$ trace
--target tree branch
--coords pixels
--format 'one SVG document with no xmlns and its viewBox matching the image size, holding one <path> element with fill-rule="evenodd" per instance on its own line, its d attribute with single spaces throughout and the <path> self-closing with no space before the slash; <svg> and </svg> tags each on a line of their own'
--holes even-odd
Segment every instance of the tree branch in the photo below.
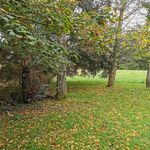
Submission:
<svg viewBox="0 0 150 150">
<path fill-rule="evenodd" d="M 9 12 L 5 10 L 2 8 L 0 8 L 0 12 L 4 13 L 8 15 L 10 15 L 14 17 L 19 19 L 26 20 L 39 24 L 47 26 L 46 25 L 46 24 L 36 20 L 29 18 L 28 18 L 24 16 L 18 15 L 11 12 Z"/>
</svg>

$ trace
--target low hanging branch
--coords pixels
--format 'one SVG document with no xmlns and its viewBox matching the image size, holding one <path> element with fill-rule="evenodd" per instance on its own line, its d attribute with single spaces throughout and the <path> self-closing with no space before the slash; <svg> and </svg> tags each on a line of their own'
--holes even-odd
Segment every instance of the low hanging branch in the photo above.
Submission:
<svg viewBox="0 0 150 150">
<path fill-rule="evenodd" d="M 30 18 L 28 18 L 24 16 L 18 15 L 11 12 L 9 12 L 5 10 L 2 8 L 0 8 L 0 12 L 7 14 L 5 15 L 10 15 L 14 17 L 22 20 L 26 20 L 39 24 L 47 26 L 47 24 L 41 22 Z"/>
</svg>

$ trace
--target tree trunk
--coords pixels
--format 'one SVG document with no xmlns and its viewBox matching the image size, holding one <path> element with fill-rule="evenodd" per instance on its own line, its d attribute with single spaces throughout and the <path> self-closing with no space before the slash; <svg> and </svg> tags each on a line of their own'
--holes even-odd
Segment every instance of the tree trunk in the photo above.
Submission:
<svg viewBox="0 0 150 150">
<path fill-rule="evenodd" d="M 119 46 L 118 42 L 118 38 L 116 38 L 115 41 L 114 45 L 113 52 L 112 56 L 113 60 L 111 64 L 111 66 L 109 70 L 109 75 L 107 87 L 113 87 L 115 82 L 116 73 L 117 71 L 117 67 L 118 53 Z"/>
<path fill-rule="evenodd" d="M 31 59 L 30 61 L 30 57 L 26 58 L 23 62 L 22 69 L 22 78 L 21 76 L 22 82 L 22 97 L 23 103 L 29 103 L 31 94 L 31 80 L 30 67 L 29 67 Z"/>
<path fill-rule="evenodd" d="M 22 93 L 23 103 L 28 103 L 29 101 L 29 97 L 30 93 L 29 95 L 31 89 L 30 74 L 30 70 L 28 66 L 23 66 L 22 71 Z"/>
<path fill-rule="evenodd" d="M 150 64 L 149 62 L 149 67 L 147 71 L 146 86 L 146 88 L 150 88 Z"/>
<path fill-rule="evenodd" d="M 119 8 L 119 14 L 120 12 L 118 20 L 116 27 L 119 29 L 115 35 L 115 42 L 114 44 L 112 57 L 113 59 L 111 67 L 109 71 L 109 77 L 107 87 L 113 87 L 115 82 L 115 80 L 117 69 L 117 64 L 119 57 L 118 57 L 120 46 L 120 36 L 118 36 L 118 34 L 121 35 L 122 33 L 123 15 L 124 16 L 125 9 L 127 2 L 123 2 L 123 4 L 121 8 Z M 109 6 L 111 6 L 111 2 L 109 0 L 108 2 Z"/>
<path fill-rule="evenodd" d="M 66 68 L 62 73 L 62 74 L 57 75 L 57 86 L 56 99 L 58 99 L 65 98 L 67 95 L 67 88 L 66 73 Z"/>
<path fill-rule="evenodd" d="M 115 82 L 115 80 L 117 69 L 117 62 L 114 62 L 112 65 L 112 66 L 109 71 L 109 77 L 107 85 L 107 87 L 113 87 Z"/>
</svg>

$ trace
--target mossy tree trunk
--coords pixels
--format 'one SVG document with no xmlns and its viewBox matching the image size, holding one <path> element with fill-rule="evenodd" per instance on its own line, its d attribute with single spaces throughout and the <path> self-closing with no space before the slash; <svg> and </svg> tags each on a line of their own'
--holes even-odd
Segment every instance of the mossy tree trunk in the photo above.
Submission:
<svg viewBox="0 0 150 150">
<path fill-rule="evenodd" d="M 149 64 L 147 72 L 146 83 L 146 88 L 150 88 L 150 62 Z"/>
<path fill-rule="evenodd" d="M 118 38 L 116 38 L 115 41 L 114 45 L 113 52 L 112 56 L 113 60 L 111 64 L 111 66 L 109 70 L 109 76 L 108 80 L 107 87 L 113 87 L 115 82 L 116 75 L 117 69 L 118 54 L 119 45 L 118 42 Z"/>
<path fill-rule="evenodd" d="M 57 88 L 56 95 L 56 99 L 61 99 L 66 97 L 67 95 L 67 88 L 66 73 L 66 66 L 64 70 L 61 74 L 58 74 L 57 77 Z"/>
<path fill-rule="evenodd" d="M 109 71 L 109 76 L 108 80 L 107 87 L 113 87 L 115 82 L 116 75 L 117 69 L 117 63 L 118 62 L 114 61 Z"/>
</svg>

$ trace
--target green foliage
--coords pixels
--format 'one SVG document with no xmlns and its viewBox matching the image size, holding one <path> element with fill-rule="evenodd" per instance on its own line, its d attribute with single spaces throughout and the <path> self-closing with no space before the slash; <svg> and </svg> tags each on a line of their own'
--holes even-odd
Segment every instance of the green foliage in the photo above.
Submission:
<svg viewBox="0 0 150 150">
<path fill-rule="evenodd" d="M 70 58 L 79 68 L 85 69 L 94 76 L 98 72 L 103 68 L 109 68 L 109 60 L 110 44 L 113 44 L 113 40 L 111 32 L 112 32 L 111 28 L 109 27 L 107 23 L 112 21 L 113 16 L 112 15 L 109 8 L 107 7 L 100 7 L 100 13 L 98 10 L 99 6 L 97 9 L 84 10 L 82 13 L 75 16 L 74 21 L 75 22 L 74 27 L 70 35 L 71 37 L 70 44 L 69 46 L 72 51 Z"/>
<path fill-rule="evenodd" d="M 147 70 L 148 66 L 148 62 L 144 59 L 143 60 L 137 59 L 139 60 L 133 60 L 133 61 L 122 64 L 119 66 L 119 69 L 124 70 Z"/>
<path fill-rule="evenodd" d="M 67 63 L 67 52 L 65 47 L 64 49 L 64 45 L 59 39 L 69 33 L 72 26 L 72 21 L 71 17 L 73 10 L 70 9 L 70 3 L 62 1 L 58 2 L 48 1 L 37 1 L 39 2 L 31 1 L 13 1 L 12 3 L 8 0 L 6 1 L 2 1 L 0 11 L 1 13 L 0 18 L 1 22 L 0 29 L 3 41 L 1 41 L 1 49 L 8 49 L 9 47 L 8 53 L 8 57 L 12 52 L 19 57 L 17 58 L 20 59 L 20 63 L 30 55 L 35 65 L 42 65 L 49 68 L 55 72 L 59 72 L 62 65 Z M 56 34 L 57 40 L 51 39 L 52 34 Z"/>
<path fill-rule="evenodd" d="M 36 80 L 39 80 L 37 76 L 41 73 L 41 77 L 44 72 L 55 75 L 61 73 L 65 65 L 69 65 L 71 61 L 68 58 L 70 53 L 66 46 L 66 42 L 68 42 L 63 39 L 69 34 L 73 24 L 73 18 L 72 20 L 73 10 L 74 6 L 72 2 L 66 1 L 56 1 L 50 0 L 38 1 L 34 1 L 26 0 L 28 1 L 8 0 L 2 0 L 0 3 L 0 37 L 0 71 L 2 71 L 1 78 L 5 84 L 15 80 L 19 86 L 23 88 L 23 81 L 26 81 L 27 86 L 32 87 L 23 91 L 31 93 L 37 91 L 37 87 L 28 85 L 34 84 L 32 79 Z M 23 68 L 27 68 L 28 72 L 27 76 L 24 71 Z M 23 80 L 24 77 L 26 80 L 28 75 L 30 75 L 29 81 Z M 36 76 L 37 72 L 40 73 Z"/>
</svg>

